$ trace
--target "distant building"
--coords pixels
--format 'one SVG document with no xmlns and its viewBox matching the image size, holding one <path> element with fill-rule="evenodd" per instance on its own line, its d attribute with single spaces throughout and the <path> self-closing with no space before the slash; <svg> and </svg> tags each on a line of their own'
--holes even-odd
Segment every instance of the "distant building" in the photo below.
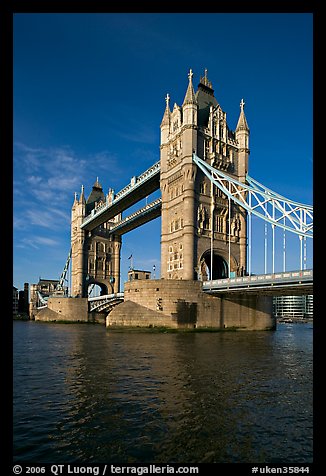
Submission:
<svg viewBox="0 0 326 476">
<path fill-rule="evenodd" d="M 33 319 L 34 314 L 33 310 L 36 308 L 46 304 L 45 302 L 54 292 L 60 280 L 46 279 L 42 279 L 40 278 L 38 284 L 30 284 L 30 295 L 29 310 L 30 318 Z"/>
<path fill-rule="evenodd" d="M 305 295 L 303 296 L 277 296 L 273 297 L 273 313 L 275 317 L 280 318 L 297 318 L 295 319 L 312 318 L 313 316 L 313 295 Z"/>
<path fill-rule="evenodd" d="M 15 317 L 18 313 L 18 296 L 19 298 L 18 288 L 17 288 L 13 286 L 13 314 Z"/>
<path fill-rule="evenodd" d="M 44 296 L 45 296 L 49 297 L 55 290 L 59 282 L 59 280 L 45 279 L 40 279 L 38 285 L 38 291 Z"/>
<path fill-rule="evenodd" d="M 28 283 L 24 283 L 24 290 L 19 291 L 18 306 L 18 311 L 19 313 L 28 314 L 29 312 L 29 285 Z"/>
<path fill-rule="evenodd" d="M 139 280 L 150 279 L 151 275 L 151 272 L 149 271 L 140 270 L 130 269 L 132 270 L 128 271 L 128 281 Z"/>
<path fill-rule="evenodd" d="M 305 305 L 305 313 L 306 317 L 313 317 L 313 295 L 308 295 L 306 296 Z"/>
</svg>

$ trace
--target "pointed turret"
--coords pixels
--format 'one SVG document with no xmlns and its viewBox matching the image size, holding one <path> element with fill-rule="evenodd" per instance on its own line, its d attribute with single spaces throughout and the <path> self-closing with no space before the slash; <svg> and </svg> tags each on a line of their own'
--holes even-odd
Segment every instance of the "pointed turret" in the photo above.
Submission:
<svg viewBox="0 0 326 476">
<path fill-rule="evenodd" d="M 214 95 L 214 90 L 212 86 L 212 82 L 208 78 L 207 73 L 207 69 L 205 69 L 204 76 L 200 77 L 200 81 L 198 85 L 198 89 L 196 93 L 196 98 L 198 105 L 198 126 L 202 126 L 207 127 L 209 119 L 210 108 L 211 106 L 215 107 L 219 105 Z"/>
<path fill-rule="evenodd" d="M 81 204 L 85 204 L 86 202 L 85 196 L 84 193 L 84 185 L 82 185 L 81 188 L 81 192 L 79 200 L 80 205 Z"/>
<path fill-rule="evenodd" d="M 161 127 L 161 144 L 166 143 L 168 140 L 168 136 L 170 131 L 171 115 L 170 106 L 169 104 L 170 98 L 169 94 L 167 94 L 165 99 L 166 103 L 166 105 L 164 113 L 160 127 Z"/>
<path fill-rule="evenodd" d="M 245 116 L 244 109 L 245 101 L 242 99 L 240 103 L 240 114 L 235 132 L 235 137 L 238 142 L 239 146 L 238 153 L 238 174 L 240 181 L 245 181 L 246 175 L 248 171 L 249 146 L 249 129 L 247 121 Z"/>
<path fill-rule="evenodd" d="M 183 103 L 182 107 L 183 113 L 183 124 L 197 125 L 197 101 L 194 90 L 192 82 L 193 73 L 191 69 L 190 70 L 188 76 L 189 81 L 185 97 Z"/>
<path fill-rule="evenodd" d="M 236 132 L 241 131 L 239 130 L 244 130 L 249 132 L 249 128 L 248 125 L 244 111 L 244 107 L 245 103 L 243 99 L 242 99 L 240 103 L 240 115 L 238 121 L 237 127 L 236 128 Z"/>
<path fill-rule="evenodd" d="M 170 98 L 169 94 L 167 94 L 165 99 L 166 103 L 166 107 L 164 113 L 161 124 L 161 128 L 163 126 L 169 125 L 170 123 L 170 117 L 171 113 L 169 104 Z"/>
<path fill-rule="evenodd" d="M 97 176 L 96 181 L 93 186 L 93 189 L 96 188 L 94 189 L 98 189 L 102 191 L 102 186 L 99 182 L 99 180 Z"/>
<path fill-rule="evenodd" d="M 196 104 L 197 106 L 197 102 L 194 90 L 192 82 L 193 73 L 191 68 L 188 74 L 189 83 L 183 103 L 183 107 L 184 106 L 187 104 Z"/>
<path fill-rule="evenodd" d="M 99 183 L 98 176 L 93 186 L 90 194 L 87 199 L 86 203 L 86 207 L 87 215 L 94 208 L 96 203 L 100 201 L 104 202 L 105 200 L 105 196 L 102 187 L 103 186 Z"/>
<path fill-rule="evenodd" d="M 207 73 L 208 72 L 207 68 L 205 68 L 204 75 L 204 77 L 201 77 L 200 80 L 200 84 L 204 85 L 205 86 L 209 89 L 210 89 L 214 92 L 213 88 L 212 87 L 212 82 L 208 80 Z"/>
</svg>

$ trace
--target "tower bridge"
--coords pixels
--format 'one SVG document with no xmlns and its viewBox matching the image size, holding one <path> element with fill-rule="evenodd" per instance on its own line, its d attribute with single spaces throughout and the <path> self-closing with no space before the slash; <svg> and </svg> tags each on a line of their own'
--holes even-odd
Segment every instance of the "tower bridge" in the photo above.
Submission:
<svg viewBox="0 0 326 476">
<path fill-rule="evenodd" d="M 312 291 L 312 270 L 306 270 L 306 239 L 313 239 L 313 207 L 286 198 L 268 188 L 249 176 L 249 128 L 244 110 L 245 103 L 241 99 L 239 118 L 234 131 L 227 124 L 226 115 L 215 97 L 213 87 L 206 70 L 195 93 L 192 80 L 193 74 L 190 69 L 184 100 L 180 107 L 175 102 L 171 110 L 169 94 L 165 99 L 166 103 L 161 124 L 160 160 L 138 176 L 132 177 L 129 184 L 116 194 L 111 188 L 106 196 L 97 178 L 90 194 L 86 199 L 83 186 L 79 197 L 75 193 L 71 221 L 71 296 L 87 300 L 89 285 L 100 285 L 102 297 L 89 305 L 91 310 L 112 308 L 106 325 L 145 325 L 149 323 L 156 325 L 226 327 L 232 325 L 243 328 L 273 328 L 271 317 L 271 300 L 266 294 L 282 292 Z M 120 289 L 120 259 L 122 235 L 154 219 L 161 216 L 161 279 L 148 282 L 125 283 L 124 295 Z M 269 283 L 266 265 L 264 278 L 256 279 L 252 274 L 252 216 L 258 217 L 272 229 L 272 276 Z M 300 243 L 301 280 L 291 275 L 290 284 L 285 272 L 285 248 L 282 280 L 275 266 L 275 234 L 277 230 L 298 235 Z M 121 217 L 129 208 L 160 189 L 161 197 L 125 217 Z M 139 316 L 132 321 L 130 315 Z"/>
</svg>

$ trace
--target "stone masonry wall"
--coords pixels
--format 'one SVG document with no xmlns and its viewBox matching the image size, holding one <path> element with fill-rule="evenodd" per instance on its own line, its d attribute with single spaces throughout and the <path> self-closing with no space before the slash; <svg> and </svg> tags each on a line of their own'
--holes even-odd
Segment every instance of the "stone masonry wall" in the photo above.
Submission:
<svg viewBox="0 0 326 476">
<path fill-rule="evenodd" d="M 190 328 L 198 327 L 217 328 L 223 329 L 233 327 L 254 330 L 275 328 L 275 323 L 272 317 L 272 297 L 258 296 L 250 294 L 221 296 L 213 296 L 202 292 L 202 285 L 201 281 L 169 280 L 162 280 L 136 281 L 125 283 L 124 298 L 125 302 L 117 306 L 107 317 L 107 325 L 117 325 L 160 326 Z M 130 301 L 136 305 L 130 305 Z"/>
<path fill-rule="evenodd" d="M 60 321 L 83 322 L 88 322 L 88 298 L 61 298 L 57 297 L 55 298 L 49 298 L 47 308 L 42 309 L 35 315 L 35 320 L 46 321 Z"/>
</svg>

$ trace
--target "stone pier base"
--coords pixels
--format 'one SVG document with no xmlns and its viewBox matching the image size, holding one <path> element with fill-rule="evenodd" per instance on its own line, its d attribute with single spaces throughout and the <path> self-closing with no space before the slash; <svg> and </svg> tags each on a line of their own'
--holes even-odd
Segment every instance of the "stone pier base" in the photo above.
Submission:
<svg viewBox="0 0 326 476">
<path fill-rule="evenodd" d="M 88 298 L 83 298 L 54 297 L 48 299 L 48 306 L 42 309 L 38 310 L 35 314 L 35 321 L 48 321 L 83 322 L 88 322 Z"/>
<path fill-rule="evenodd" d="M 196 328 L 213 328 L 222 329 L 233 328 L 251 330 L 260 330 L 275 329 L 276 324 L 272 314 L 272 297 L 256 295 L 250 293 L 236 294 L 226 294 L 215 296 L 206 294 L 202 290 L 202 285 L 201 281 L 167 280 L 145 280 L 133 281 L 125 283 L 124 296 L 124 302 L 116 306 L 107 316 L 105 324 L 109 327 L 119 327 L 123 326 L 140 327 Z"/>
</svg>

